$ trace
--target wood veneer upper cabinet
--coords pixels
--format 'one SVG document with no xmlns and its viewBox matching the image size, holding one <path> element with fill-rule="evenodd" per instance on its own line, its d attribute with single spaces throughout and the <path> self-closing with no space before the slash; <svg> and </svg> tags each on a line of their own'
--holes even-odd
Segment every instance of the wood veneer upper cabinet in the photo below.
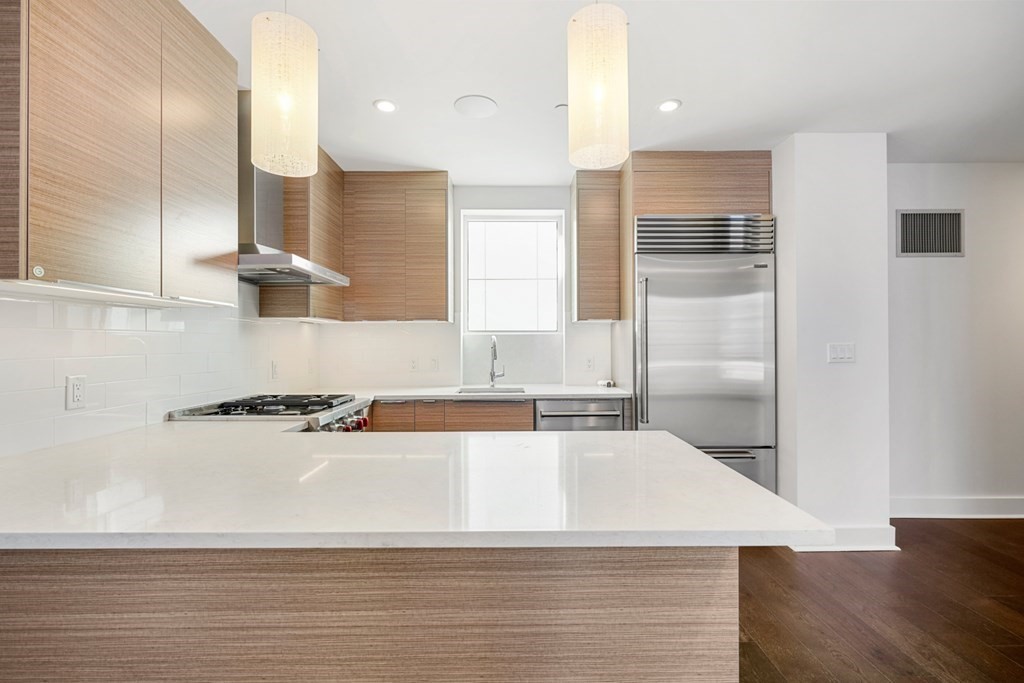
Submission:
<svg viewBox="0 0 1024 683">
<path fill-rule="evenodd" d="M 163 0 L 163 88 L 162 162 L 163 166 L 162 295 L 203 299 L 235 304 L 237 300 L 238 187 L 237 178 L 237 62 L 205 28 L 176 0 Z"/>
<path fill-rule="evenodd" d="M 74 0 L 29 0 L 28 111 L 27 261 L 29 278 L 48 281 L 67 280 L 156 293 L 161 291 L 161 8 L 158 0 Z"/>
<path fill-rule="evenodd" d="M 578 321 L 593 320 L 617 320 L 619 316 L 619 171 L 577 171 L 572 185 L 574 233 L 575 281 L 574 319 Z"/>
<path fill-rule="evenodd" d="M 448 320 L 448 272 L 447 267 L 448 239 L 447 201 L 448 172 L 354 172 L 345 174 L 344 229 L 345 270 L 352 283 L 344 295 L 344 320 Z"/>
<path fill-rule="evenodd" d="M 318 174 L 308 178 L 285 178 L 283 203 L 284 219 L 284 249 L 336 272 L 343 272 L 343 202 L 345 174 L 335 161 L 321 147 L 318 159 Z M 312 286 L 265 286 L 260 288 L 260 315 L 266 317 L 312 317 L 337 320 L 343 320 L 343 307 L 344 287 L 318 285 Z"/>
<path fill-rule="evenodd" d="M 632 155 L 633 195 L 633 215 L 676 214 L 771 213 L 771 151 L 724 151 L 720 152 L 637 152 Z"/>
<path fill-rule="evenodd" d="M 0 278 L 25 278 L 24 231 L 24 184 L 23 179 L 24 142 L 23 119 L 24 93 L 22 54 L 23 28 L 27 28 L 27 18 L 24 14 L 21 0 L 0 0 Z"/>
</svg>

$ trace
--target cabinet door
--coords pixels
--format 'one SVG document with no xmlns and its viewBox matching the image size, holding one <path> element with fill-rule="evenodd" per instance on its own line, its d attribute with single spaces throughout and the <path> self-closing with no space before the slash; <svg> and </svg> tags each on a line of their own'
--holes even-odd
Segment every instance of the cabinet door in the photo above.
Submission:
<svg viewBox="0 0 1024 683">
<path fill-rule="evenodd" d="M 163 0 L 164 11 L 162 60 L 163 68 L 163 147 L 163 228 L 162 235 L 163 295 L 194 298 L 231 303 L 237 302 L 238 193 L 237 118 L 237 62 L 212 35 L 176 0 Z"/>
<path fill-rule="evenodd" d="M 448 257 L 447 200 L 447 189 L 436 190 L 407 190 L 405 194 L 406 247 L 405 256 L 406 302 L 406 320 L 448 320 L 448 282 L 447 261 Z"/>
<path fill-rule="evenodd" d="M 403 400 L 380 400 L 373 403 L 372 413 L 373 431 L 378 432 L 410 432 L 415 431 L 415 409 L 413 401 Z"/>
<path fill-rule="evenodd" d="M 158 0 L 30 0 L 28 123 L 28 271 L 31 279 L 76 281 L 153 293 L 161 291 L 161 18 Z M 42 276 L 32 274 L 35 267 L 41 268 Z"/>
<path fill-rule="evenodd" d="M 578 172 L 576 179 L 575 209 L 576 283 L 576 320 L 619 320 L 619 262 L 620 258 L 619 227 L 619 172 Z"/>
<path fill-rule="evenodd" d="M 415 401 L 415 431 L 436 432 L 445 431 L 445 403 L 441 400 L 428 399 Z"/>
<path fill-rule="evenodd" d="M 525 400 L 513 401 L 445 401 L 445 431 L 534 431 L 534 402 Z"/>
<path fill-rule="evenodd" d="M 343 207 L 344 179 L 343 171 L 324 150 L 320 148 L 317 174 L 309 179 L 309 260 L 343 274 Z M 312 286 L 310 290 L 310 314 L 315 317 L 338 320 L 343 319 L 343 303 L 344 287 L 330 286 Z"/>
<path fill-rule="evenodd" d="M 406 282 L 405 187 L 385 180 L 386 173 L 350 173 L 345 176 L 344 209 L 344 268 L 351 282 L 344 295 L 344 320 L 406 320 Z"/>
</svg>

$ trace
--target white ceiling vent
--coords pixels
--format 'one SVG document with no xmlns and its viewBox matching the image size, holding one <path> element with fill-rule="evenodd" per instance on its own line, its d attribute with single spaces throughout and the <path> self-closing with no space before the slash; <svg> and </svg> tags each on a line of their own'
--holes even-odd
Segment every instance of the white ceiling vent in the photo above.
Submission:
<svg viewBox="0 0 1024 683">
<path fill-rule="evenodd" d="M 963 210 L 921 210 L 913 211 L 897 211 L 897 256 L 963 256 Z"/>
</svg>

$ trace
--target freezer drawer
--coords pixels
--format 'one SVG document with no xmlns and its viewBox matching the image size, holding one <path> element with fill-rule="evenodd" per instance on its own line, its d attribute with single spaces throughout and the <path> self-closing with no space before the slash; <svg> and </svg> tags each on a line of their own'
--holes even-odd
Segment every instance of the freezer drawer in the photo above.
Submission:
<svg viewBox="0 0 1024 683">
<path fill-rule="evenodd" d="M 623 427 L 623 400 L 536 400 L 535 405 L 535 430 L 540 431 L 621 431 Z"/>
<path fill-rule="evenodd" d="M 776 449 L 701 449 L 721 463 L 726 465 L 773 492 L 777 492 L 776 473 Z"/>
</svg>

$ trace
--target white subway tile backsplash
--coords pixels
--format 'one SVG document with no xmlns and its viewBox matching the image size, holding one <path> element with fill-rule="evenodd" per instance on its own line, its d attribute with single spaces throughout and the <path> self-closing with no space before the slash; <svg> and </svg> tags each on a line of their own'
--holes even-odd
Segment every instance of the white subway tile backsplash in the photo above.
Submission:
<svg viewBox="0 0 1024 683">
<path fill-rule="evenodd" d="M 54 386 L 64 386 L 67 375 L 86 375 L 88 383 L 107 382 L 113 382 L 146 378 L 147 368 L 146 356 L 141 355 L 133 356 L 102 356 L 91 358 L 57 358 L 54 362 Z"/>
<path fill-rule="evenodd" d="M 146 330 L 146 310 L 138 308 L 85 304 L 72 302 L 54 301 L 53 306 L 53 327 L 69 329 L 108 330 Z"/>
<path fill-rule="evenodd" d="M 58 415 L 64 411 L 64 388 L 41 389 L 0 394 L 0 424 L 37 420 Z"/>
<path fill-rule="evenodd" d="M 105 335 L 104 331 L 81 330 L 10 328 L 0 330 L 0 358 L 8 359 L 95 356 L 103 355 L 105 351 Z"/>
<path fill-rule="evenodd" d="M 169 398 L 180 396 L 180 377 L 171 376 L 107 383 L 106 388 L 106 407 L 113 407 Z"/>
<path fill-rule="evenodd" d="M 45 301 L 34 301 L 0 297 L 0 328 L 48 328 L 53 327 L 53 303 Z"/>
<path fill-rule="evenodd" d="M 153 354 L 146 356 L 147 362 L 147 376 L 154 377 L 195 373 L 201 373 L 207 370 L 208 354 L 202 353 L 180 354 Z"/>
<path fill-rule="evenodd" d="M 146 424 L 146 404 L 135 404 L 96 411 L 70 414 L 54 419 L 54 445 L 58 445 L 95 437 L 143 426 Z"/>
<path fill-rule="evenodd" d="M 180 335 L 175 333 L 161 332 L 107 332 L 106 341 L 106 355 L 167 354 L 175 354 L 181 351 Z"/>
<path fill-rule="evenodd" d="M 181 375 L 180 393 L 184 394 L 208 392 L 228 388 L 237 385 L 237 375 L 232 371 L 222 371 L 218 372 L 206 372 L 198 374 L 187 374 Z"/>
<path fill-rule="evenodd" d="M 0 456 L 13 455 L 38 449 L 54 446 L 54 420 L 50 418 L 41 420 L 19 422 L 0 426 Z"/>
<path fill-rule="evenodd" d="M 41 388 L 52 387 L 54 375 L 54 359 L 45 359 L 0 360 L 0 392 L 24 391 Z"/>
</svg>

